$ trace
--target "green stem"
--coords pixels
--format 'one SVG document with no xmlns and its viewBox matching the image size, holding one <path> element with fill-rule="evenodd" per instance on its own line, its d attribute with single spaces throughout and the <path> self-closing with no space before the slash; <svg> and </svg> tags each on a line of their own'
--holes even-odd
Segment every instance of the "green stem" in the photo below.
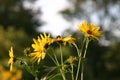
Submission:
<svg viewBox="0 0 120 80">
<path fill-rule="evenodd" d="M 62 75 L 63 80 L 66 80 L 64 73 L 63 73 L 63 66 L 64 64 L 63 64 L 63 55 L 62 55 L 62 49 L 60 44 L 60 53 L 61 53 L 61 67 L 60 66 L 58 59 L 57 59 L 56 55 L 54 54 L 54 58 L 51 55 L 48 56 L 53 60 L 54 63 L 57 65 L 58 68 L 59 68 L 61 76 Z M 62 67 L 62 68 L 61 68 Z"/>
<path fill-rule="evenodd" d="M 80 57 L 78 64 L 77 72 L 76 76 L 76 80 L 78 80 L 78 76 L 80 68 L 81 59 Z"/>
<path fill-rule="evenodd" d="M 85 63 L 82 63 L 81 72 L 81 80 L 83 80 L 83 75 L 84 65 L 83 64 Z"/>
<path fill-rule="evenodd" d="M 81 55 L 81 53 L 80 53 L 78 48 L 76 44 L 74 45 L 77 51 L 78 56 L 80 57 Z"/>
<path fill-rule="evenodd" d="M 83 58 L 87 57 L 86 56 L 86 54 L 89 42 L 89 41 L 88 37 L 86 40 L 86 44 L 84 53 Z"/>
<path fill-rule="evenodd" d="M 59 68 L 60 65 L 55 54 L 54 53 L 55 62 L 56 60 L 56 64 Z"/>
<path fill-rule="evenodd" d="M 60 44 L 60 48 L 61 60 L 61 66 L 60 71 L 63 78 L 63 80 L 66 80 L 65 75 L 63 71 L 64 70 L 63 57 L 62 53 L 63 55 L 62 50 L 62 46 Z"/>
<path fill-rule="evenodd" d="M 90 39 L 86 38 L 85 51 L 84 50 L 83 58 L 87 57 L 86 56 L 87 48 L 88 48 L 89 40 Z M 82 67 L 81 70 L 82 68 L 81 73 L 81 80 L 83 80 L 83 76 L 84 68 L 84 63 L 82 63 Z"/>
<path fill-rule="evenodd" d="M 53 61 L 57 66 L 57 63 L 53 57 L 49 54 L 48 55 Z"/>
<path fill-rule="evenodd" d="M 66 79 L 64 74 L 61 68 L 60 71 L 60 72 L 62 76 L 63 80 L 67 80 Z"/>
<path fill-rule="evenodd" d="M 63 54 L 62 56 L 63 52 L 62 54 L 62 48 L 60 44 L 60 51 L 61 59 L 62 71 L 63 69 Z"/>
<path fill-rule="evenodd" d="M 63 80 L 67 80 L 66 79 L 61 68 L 60 69 L 60 65 L 57 59 L 56 55 L 54 55 L 55 59 L 57 64 L 56 63 L 57 66 L 60 70 L 60 72 L 62 76 Z"/>
<path fill-rule="evenodd" d="M 79 70 L 80 70 L 81 58 L 83 49 L 85 42 L 86 39 L 84 39 L 82 45 L 81 52 L 79 52 L 79 50 L 76 44 L 75 47 L 77 50 L 78 56 L 79 62 L 78 60 L 78 65 L 77 69 L 76 78 L 75 80 L 78 80 Z"/>
<path fill-rule="evenodd" d="M 74 80 L 74 71 L 73 64 L 70 64 L 71 66 L 72 71 L 71 72 L 72 80 Z"/>
<path fill-rule="evenodd" d="M 56 77 L 62 74 L 58 73 L 55 75 L 53 75 L 46 78 L 46 80 L 52 80 Z"/>
<path fill-rule="evenodd" d="M 37 76 L 36 75 L 35 80 L 39 80 Z"/>
</svg>

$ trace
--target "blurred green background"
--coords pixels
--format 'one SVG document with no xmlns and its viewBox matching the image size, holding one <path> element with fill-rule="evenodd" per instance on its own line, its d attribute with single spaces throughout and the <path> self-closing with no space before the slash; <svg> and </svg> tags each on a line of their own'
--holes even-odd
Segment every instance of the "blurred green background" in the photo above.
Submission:
<svg viewBox="0 0 120 80">
<path fill-rule="evenodd" d="M 75 19 L 76 20 L 81 20 L 79 21 L 85 20 L 89 22 L 94 22 L 98 20 L 96 24 L 101 27 L 104 31 L 104 35 L 101 39 L 100 42 L 91 42 L 87 53 L 87 60 L 85 70 L 85 80 L 120 80 L 120 0 L 68 0 L 68 1 L 71 6 L 71 7 L 61 11 L 60 12 L 63 17 L 71 23 L 73 23 Z M 0 0 L 0 60 L 0 64 L 8 68 L 8 66 L 7 62 L 9 58 L 8 51 L 11 45 L 14 47 L 14 51 L 16 56 L 21 56 L 23 55 L 23 51 L 26 47 L 30 47 L 32 42 L 33 44 L 32 38 L 37 36 L 37 35 L 42 32 L 38 32 L 37 28 L 44 24 L 44 22 L 37 18 L 37 16 L 42 14 L 43 13 L 39 10 L 41 9 L 35 10 L 31 9 L 33 8 L 28 8 L 24 7 L 24 2 L 27 1 L 28 3 L 32 3 L 36 1 L 34 0 Z M 79 31 L 73 31 L 70 29 L 68 29 L 63 32 L 63 34 L 69 34 L 73 35 L 73 37 L 77 38 L 76 44 L 79 46 L 81 42 L 80 41 L 83 37 Z M 63 47 L 63 51 L 65 54 L 64 56 L 66 57 L 73 54 L 77 54 L 74 48 L 72 47 Z M 24 70 L 22 71 L 25 71 L 24 76 L 24 80 L 34 80 L 34 79 L 31 74 Z M 46 56 L 45 62 L 41 64 L 48 64 L 49 66 L 53 66 L 47 63 L 51 63 L 48 61 Z M 54 53 L 58 53 L 59 52 L 57 48 L 56 48 L 54 52 Z"/>
</svg>

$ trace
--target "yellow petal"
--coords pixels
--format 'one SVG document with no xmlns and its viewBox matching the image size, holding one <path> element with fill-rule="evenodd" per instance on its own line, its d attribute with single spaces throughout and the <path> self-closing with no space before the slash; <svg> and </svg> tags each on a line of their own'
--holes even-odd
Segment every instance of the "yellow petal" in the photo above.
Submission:
<svg viewBox="0 0 120 80">
<path fill-rule="evenodd" d="M 42 52 L 42 56 L 41 56 L 43 60 L 45 57 L 46 53 L 44 52 Z"/>
<path fill-rule="evenodd" d="M 9 55 L 10 57 L 14 57 L 13 52 L 13 47 L 11 47 L 9 51 Z"/>
</svg>

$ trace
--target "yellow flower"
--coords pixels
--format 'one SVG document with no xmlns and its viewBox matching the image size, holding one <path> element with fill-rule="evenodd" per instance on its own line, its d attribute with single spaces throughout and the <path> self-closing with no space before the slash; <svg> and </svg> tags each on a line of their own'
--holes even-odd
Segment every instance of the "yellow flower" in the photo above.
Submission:
<svg viewBox="0 0 120 80">
<path fill-rule="evenodd" d="M 22 80 L 23 73 L 22 70 L 18 70 L 14 68 L 13 68 L 12 72 L 11 72 L 6 69 L 1 65 L 0 64 L 0 68 L 3 68 L 1 69 L 0 70 L 0 80 Z"/>
<path fill-rule="evenodd" d="M 10 58 L 8 62 L 8 63 L 10 66 L 10 71 L 12 71 L 13 65 L 13 64 L 15 61 L 15 59 L 13 53 L 13 47 L 11 47 L 9 51 L 9 54 Z"/>
<path fill-rule="evenodd" d="M 68 36 L 64 38 L 63 37 L 63 41 L 65 46 L 67 42 L 74 45 L 76 43 L 74 42 L 75 38 L 72 38 L 71 34 L 70 36 Z"/>
<path fill-rule="evenodd" d="M 73 63 L 76 61 L 76 58 L 72 56 L 71 56 L 68 58 L 68 62 L 72 64 Z"/>
<path fill-rule="evenodd" d="M 65 46 L 68 42 L 69 43 L 74 45 L 75 44 L 74 40 L 76 39 L 74 38 L 70 35 L 71 36 L 68 36 L 64 38 L 60 37 L 62 36 L 57 36 L 57 39 L 56 37 L 55 42 L 60 42 L 64 44 Z"/>
<path fill-rule="evenodd" d="M 32 58 L 33 56 L 32 61 L 37 61 L 38 65 L 40 61 L 40 60 L 45 58 L 46 52 L 46 50 L 51 43 L 53 43 L 53 39 L 51 37 L 50 39 L 50 34 L 46 35 L 46 33 L 42 34 L 44 35 L 40 34 L 40 36 L 38 36 L 38 39 L 33 39 L 34 43 L 33 45 L 32 43 L 32 46 L 34 50 L 34 52 L 30 53 L 29 57 L 30 55 Z"/>
<path fill-rule="evenodd" d="M 95 27 L 95 25 L 91 23 L 91 24 L 86 23 L 88 22 L 83 22 L 82 25 L 80 25 L 78 26 L 80 31 L 84 33 L 85 35 L 85 37 L 92 37 L 94 39 L 99 40 L 98 36 L 99 37 L 102 36 L 103 35 L 101 30 L 100 32 L 100 27 Z"/>
</svg>

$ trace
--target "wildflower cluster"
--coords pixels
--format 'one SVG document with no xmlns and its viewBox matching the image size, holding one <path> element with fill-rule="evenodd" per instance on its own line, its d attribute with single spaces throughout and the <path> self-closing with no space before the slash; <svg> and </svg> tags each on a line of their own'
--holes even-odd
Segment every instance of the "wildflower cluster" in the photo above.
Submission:
<svg viewBox="0 0 120 80">
<path fill-rule="evenodd" d="M 49 34 L 43 33 L 45 34 L 41 34 L 36 38 L 38 39 L 33 38 L 33 42 L 35 42 L 31 45 L 33 49 L 33 51 L 29 51 L 29 53 L 27 53 L 27 56 L 33 59 L 29 60 L 33 62 L 33 65 L 36 61 L 38 65 L 35 66 L 39 66 L 39 65 L 41 61 L 41 60 L 45 59 L 46 54 L 48 54 L 51 59 L 52 59 L 56 66 L 56 67 L 60 73 L 62 78 L 64 79 L 62 80 L 67 80 L 66 75 L 68 73 L 72 74 L 71 75 L 71 79 L 74 80 L 80 80 L 81 77 L 81 80 L 83 80 L 83 63 L 81 63 L 83 58 L 86 58 L 87 47 L 88 47 L 90 41 L 93 39 L 98 41 L 100 36 L 104 35 L 101 33 L 103 33 L 100 29 L 100 27 L 96 27 L 95 25 L 91 23 L 91 24 L 86 23 L 88 22 L 83 22 L 82 24 L 78 26 L 79 30 L 84 34 L 84 40 L 82 45 L 80 46 L 83 46 L 80 52 L 79 50 L 76 43 L 75 42 L 76 39 L 74 38 L 70 35 L 66 37 L 58 36 L 56 38 L 52 38 Z M 66 60 L 63 59 L 63 55 L 61 45 L 66 46 L 67 44 L 71 44 L 72 45 L 76 48 L 77 54 L 77 56 L 73 57 L 75 56 L 68 56 L 70 57 Z M 54 54 L 52 57 L 51 55 L 47 53 L 47 51 L 51 46 L 52 48 L 52 44 L 56 44 L 57 42 L 60 46 L 60 62 L 58 59 L 56 55 Z M 16 60 L 20 60 L 21 59 L 16 59 L 13 54 L 13 49 L 12 46 L 9 52 L 9 54 L 10 58 L 8 62 L 10 66 L 10 71 L 12 71 L 13 65 L 14 64 Z M 57 73 L 53 75 L 46 75 L 44 78 L 47 80 L 48 80 L 58 75 Z M 38 80 L 36 72 L 34 72 L 32 73 L 36 80 Z M 27 66 L 29 66 L 26 62 L 22 61 Z M 80 74 L 81 72 L 81 76 L 79 76 Z M 77 69 L 76 71 L 75 68 L 77 68 Z M 76 66 L 77 64 L 77 67 Z M 77 72 L 74 72 L 75 71 Z"/>
</svg>

